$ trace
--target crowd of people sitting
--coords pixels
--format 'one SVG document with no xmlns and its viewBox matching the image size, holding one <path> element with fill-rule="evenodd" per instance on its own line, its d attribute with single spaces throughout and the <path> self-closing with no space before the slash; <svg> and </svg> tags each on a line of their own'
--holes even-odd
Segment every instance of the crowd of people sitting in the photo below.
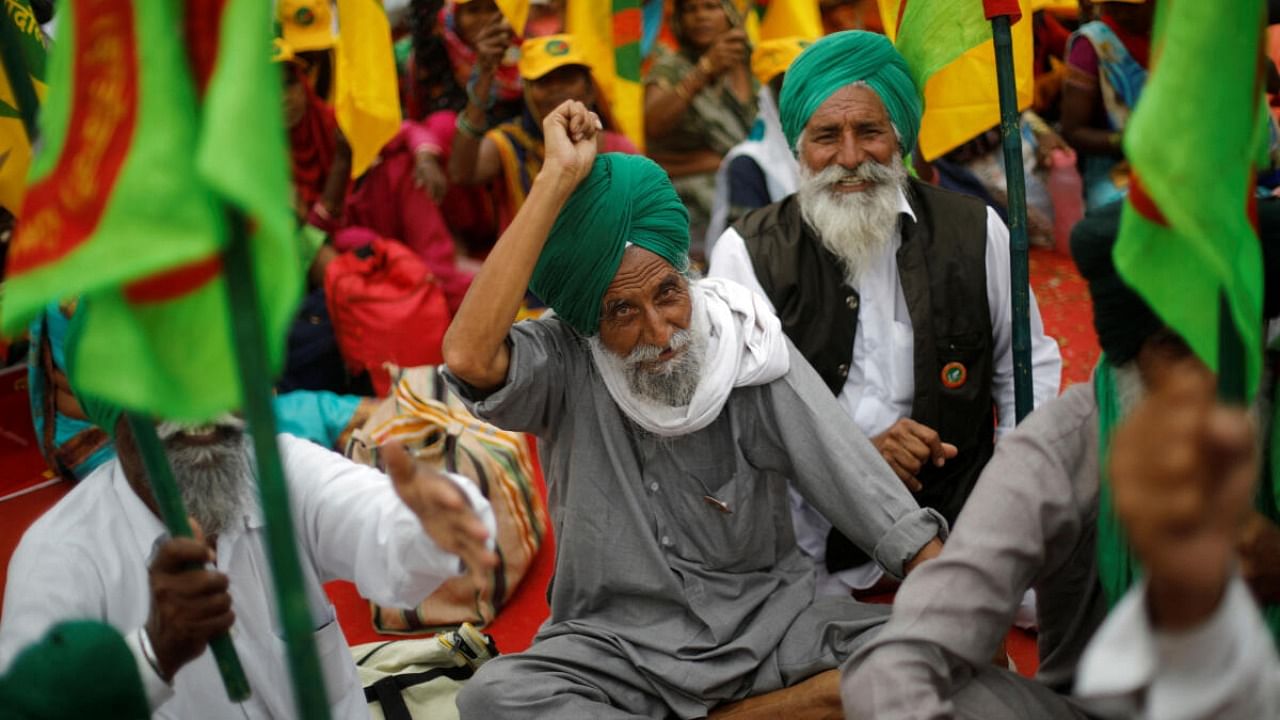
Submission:
<svg viewBox="0 0 1280 720">
<path fill-rule="evenodd" d="M 926 163 L 918 149 L 923 97 L 904 58 L 882 33 L 874 0 L 822 0 L 823 36 L 750 41 L 746 20 L 733 0 L 675 0 L 644 68 L 642 136 L 628 137 L 615 119 L 586 38 L 567 33 L 565 0 L 534 0 L 526 27 L 514 29 L 495 0 L 413 0 L 394 18 L 403 125 L 359 178 L 333 108 L 335 37 L 329 0 L 278 0 L 278 43 L 298 233 L 310 278 L 275 397 L 289 482 L 334 717 L 363 717 L 367 707 L 356 681 L 320 583 L 346 577 L 377 603 L 410 607 L 452 575 L 496 566 L 491 502 L 454 472 L 428 473 L 391 448 L 382 474 L 315 447 L 340 448 L 394 381 L 384 365 L 444 364 L 443 383 L 479 420 L 537 437 L 557 552 L 547 620 L 528 650 L 489 660 L 457 695 L 461 718 L 808 717 L 891 718 L 1255 718 L 1280 716 L 1280 664 L 1271 637 L 1280 630 L 1280 530 L 1272 443 L 1246 412 L 1216 404 L 1213 374 L 1120 276 L 1112 259 L 1128 175 L 1121 138 L 1147 75 L 1155 0 L 1101 0 L 1034 12 L 1036 101 L 1022 116 L 1032 241 L 1052 244 L 1056 214 L 1087 212 L 1070 234 L 1070 252 L 1089 289 L 1102 357 L 1090 383 L 1061 388 L 1062 357 L 1031 296 L 1029 344 L 1034 414 L 1016 427 L 1010 231 L 998 132 L 992 130 Z M 0 673 L 27 653 L 69 648 L 59 621 L 98 618 L 120 629 L 144 699 L 112 700 L 158 717 L 291 717 L 284 652 L 273 622 L 243 421 L 231 415 L 205 428 L 158 425 L 203 535 L 164 542 L 133 431 L 118 410 L 76 394 L 63 350 L 77 330 L 75 303 L 50 306 L 32 326 L 26 351 L 35 430 L 50 468 L 81 486 L 34 526 L 12 560 L 0 625 Z M 256 695 L 240 708 L 226 701 L 205 643 L 233 625 Z M 1280 206 L 1261 177 L 1258 206 L 1269 318 L 1280 315 Z M 1038 629 L 1039 673 L 1031 680 L 1009 669 L 1002 642 L 1014 618 Z M 1046 179 L 1063 156 L 1081 179 L 1074 202 L 1061 204 Z M 11 690 L 0 688 L 36 708 L 40 682 Z M 863 601 L 895 592 L 892 606 Z M 378 312 L 351 312 L 375 297 Z"/>
</svg>

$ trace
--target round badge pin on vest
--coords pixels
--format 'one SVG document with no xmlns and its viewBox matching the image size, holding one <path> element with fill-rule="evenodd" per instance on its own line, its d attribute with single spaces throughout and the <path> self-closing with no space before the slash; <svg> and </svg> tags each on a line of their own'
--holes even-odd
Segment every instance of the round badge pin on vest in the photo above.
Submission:
<svg viewBox="0 0 1280 720">
<path fill-rule="evenodd" d="M 942 385 L 948 389 L 957 389 L 963 386 L 967 379 L 967 369 L 963 363 L 952 361 L 943 366 L 940 374 Z"/>
</svg>

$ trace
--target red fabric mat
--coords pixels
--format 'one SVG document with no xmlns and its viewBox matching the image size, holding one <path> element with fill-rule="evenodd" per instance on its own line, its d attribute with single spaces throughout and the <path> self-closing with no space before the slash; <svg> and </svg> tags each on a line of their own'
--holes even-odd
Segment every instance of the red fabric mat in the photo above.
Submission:
<svg viewBox="0 0 1280 720">
<path fill-rule="evenodd" d="M 27 369 L 24 364 L 0 370 L 0 469 L 0 501 L 57 482 L 56 474 L 48 470 L 39 449 L 32 421 L 28 396 L 28 384 Z"/>
<path fill-rule="evenodd" d="M 1087 284 L 1079 274 L 1070 258 L 1045 248 L 1032 248 L 1030 252 L 1030 270 L 1031 282 L 1047 333 L 1058 340 L 1063 360 L 1062 389 L 1088 379 L 1100 352 L 1093 326 L 1092 311 Z"/>
</svg>

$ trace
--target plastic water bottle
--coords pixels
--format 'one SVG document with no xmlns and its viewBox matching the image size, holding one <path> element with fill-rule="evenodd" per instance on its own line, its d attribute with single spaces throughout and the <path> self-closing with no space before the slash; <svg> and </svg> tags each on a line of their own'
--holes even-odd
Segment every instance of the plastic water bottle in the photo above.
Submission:
<svg viewBox="0 0 1280 720">
<path fill-rule="evenodd" d="M 1070 257 L 1070 236 L 1072 228 L 1083 216 L 1083 184 L 1076 166 L 1077 157 L 1075 151 L 1070 149 L 1054 149 L 1050 154 L 1047 184 L 1054 211 L 1054 236 L 1055 250 Z"/>
</svg>

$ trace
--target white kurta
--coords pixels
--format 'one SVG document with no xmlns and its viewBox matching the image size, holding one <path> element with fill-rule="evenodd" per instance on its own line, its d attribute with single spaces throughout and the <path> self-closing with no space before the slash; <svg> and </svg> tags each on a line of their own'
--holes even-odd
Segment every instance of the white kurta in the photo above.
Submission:
<svg viewBox="0 0 1280 720">
<path fill-rule="evenodd" d="M 228 576 L 236 620 L 231 635 L 252 690 L 252 697 L 240 707 L 229 703 L 209 650 L 179 670 L 171 687 L 163 683 L 138 652 L 137 631 L 147 620 L 150 604 L 148 566 L 155 544 L 166 534 L 162 524 L 133 491 L 116 460 L 96 470 L 27 530 L 11 560 L 0 627 L 0 668 L 7 668 L 17 653 L 59 621 L 80 618 L 104 620 L 125 635 L 138 661 L 151 706 L 157 718 L 286 718 L 295 716 L 283 641 L 263 538 L 264 526 L 256 504 L 217 537 L 217 569 Z M 400 501 L 386 476 L 306 441 L 282 434 L 279 441 L 317 650 L 334 718 L 369 718 L 369 711 L 347 645 L 321 584 L 338 578 L 354 581 L 362 595 L 381 604 L 411 608 L 462 569 L 459 558 L 438 548 L 425 534 L 417 518 Z M 470 482 L 451 477 L 464 490 L 493 538 L 495 526 L 491 507 Z"/>
<path fill-rule="evenodd" d="M 856 287 L 860 303 L 850 371 L 837 400 L 868 438 L 876 436 L 910 413 L 914 389 L 914 342 L 913 327 L 899 279 L 896 255 L 902 239 L 896 230 L 886 230 L 893 234 L 885 250 L 860 276 Z M 1009 231 L 994 210 L 988 208 L 986 255 L 987 291 L 993 337 L 993 368 L 992 395 L 999 416 L 998 435 L 1008 431 L 1016 424 L 1012 348 L 1012 321 Z M 860 589 L 872 586 L 882 574 L 871 564 L 839 573 L 839 585 L 824 578 L 826 537 L 832 525 L 793 493 L 793 515 L 799 544 L 819 565 L 819 592 L 846 594 L 848 587 Z M 1058 394 L 1061 371 L 1061 356 L 1056 340 L 1046 335 L 1033 292 L 1030 303 L 1032 353 L 1033 393 L 1036 406 Z M 710 258 L 709 276 L 730 278 L 768 298 L 758 280 L 743 238 L 730 226 L 715 245 Z M 900 212 L 914 220 L 914 214 L 904 194 L 900 194 Z"/>
<path fill-rule="evenodd" d="M 1280 717 L 1280 664 L 1272 638 L 1245 583 L 1238 577 L 1232 579 L 1216 612 L 1198 627 L 1175 633 L 1153 629 L 1146 604 L 1145 582 L 1134 587 L 1123 597 L 1094 636 L 1081 659 L 1075 691 L 1090 712 L 1100 717 L 1151 720 L 1242 720 Z"/>
</svg>

